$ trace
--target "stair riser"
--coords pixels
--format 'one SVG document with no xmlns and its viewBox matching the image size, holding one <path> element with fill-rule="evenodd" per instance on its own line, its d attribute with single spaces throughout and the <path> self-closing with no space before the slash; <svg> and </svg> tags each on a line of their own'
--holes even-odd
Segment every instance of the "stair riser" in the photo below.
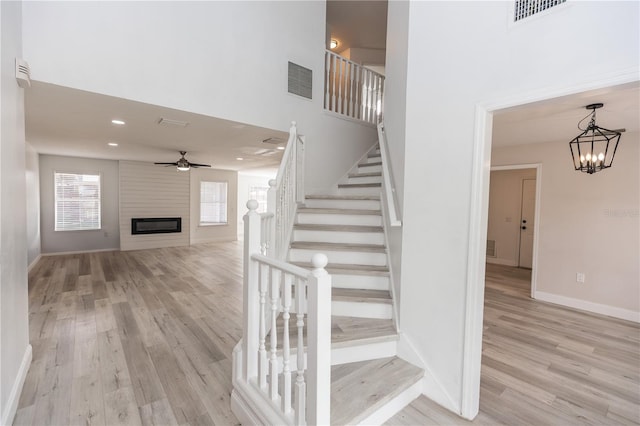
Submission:
<svg viewBox="0 0 640 426">
<path fill-rule="evenodd" d="M 357 168 L 358 173 L 365 173 L 380 172 L 383 170 L 382 169 L 381 165 L 377 165 L 375 166 L 367 166 L 361 167 L 363 166 L 358 166 L 358 170 Z"/>
<path fill-rule="evenodd" d="M 300 230 L 294 230 L 293 239 L 295 241 L 340 243 L 361 244 L 371 244 L 384 245 L 384 234 L 381 232 L 374 233 L 362 232 L 342 232 L 322 231 Z"/>
<path fill-rule="evenodd" d="M 352 209 L 380 210 L 380 202 L 376 200 L 333 200 L 329 199 L 325 200 L 317 199 L 307 199 L 305 202 L 305 206 L 311 208 L 329 208 Z"/>
<path fill-rule="evenodd" d="M 389 278 L 385 276 L 377 276 L 337 274 L 331 274 L 332 280 L 332 287 L 338 288 L 353 289 L 380 290 L 389 291 Z"/>
<path fill-rule="evenodd" d="M 331 356 L 331 365 L 337 365 L 388 357 L 397 355 L 397 340 L 391 341 L 377 342 L 361 345 L 343 347 L 332 349 Z M 291 367 L 292 372 L 296 370 Z M 292 356 L 291 359 L 296 358 Z"/>
<path fill-rule="evenodd" d="M 345 316 L 364 318 L 391 319 L 392 317 L 392 304 L 376 303 L 344 302 L 345 301 L 332 301 L 332 315 Z"/>
<path fill-rule="evenodd" d="M 382 177 L 380 176 L 367 176 L 365 177 L 350 177 L 348 178 L 346 183 L 352 184 L 367 183 L 382 183 Z"/>
<path fill-rule="evenodd" d="M 381 162 L 381 156 L 374 156 L 372 157 L 367 157 L 366 162 L 369 163 L 377 163 Z"/>
<path fill-rule="evenodd" d="M 365 265 L 384 266 L 386 265 L 387 257 L 385 253 L 356 252 L 348 251 L 332 251 L 324 249 L 298 249 L 294 248 L 289 250 L 289 260 L 295 262 L 309 262 L 314 254 L 319 253 L 325 254 L 328 258 L 330 263 L 352 264 Z"/>
<path fill-rule="evenodd" d="M 381 187 L 356 187 L 354 188 L 338 188 L 338 195 L 380 195 L 381 191 Z"/>
<path fill-rule="evenodd" d="M 315 224 L 338 225 L 352 225 L 375 226 L 381 226 L 382 224 L 381 216 L 375 215 L 354 215 L 332 214 L 320 214 L 298 213 L 297 218 L 297 223 L 304 224 Z"/>
</svg>

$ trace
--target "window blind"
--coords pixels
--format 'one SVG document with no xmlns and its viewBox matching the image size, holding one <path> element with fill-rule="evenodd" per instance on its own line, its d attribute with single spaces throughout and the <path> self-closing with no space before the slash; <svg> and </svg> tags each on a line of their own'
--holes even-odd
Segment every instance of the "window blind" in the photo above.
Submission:
<svg viewBox="0 0 640 426">
<path fill-rule="evenodd" d="M 80 174 L 55 172 L 54 180 L 55 186 L 55 231 L 80 230 L 95 230 L 101 228 L 101 187 L 99 174 Z"/>
<path fill-rule="evenodd" d="M 200 186 L 200 224 L 214 224 L 227 223 L 227 182 L 215 182 L 201 181 Z"/>
</svg>

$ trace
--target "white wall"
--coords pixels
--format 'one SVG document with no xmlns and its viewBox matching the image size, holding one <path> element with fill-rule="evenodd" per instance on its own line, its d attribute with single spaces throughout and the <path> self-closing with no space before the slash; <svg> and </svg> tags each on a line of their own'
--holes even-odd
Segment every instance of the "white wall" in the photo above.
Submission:
<svg viewBox="0 0 640 426">
<path fill-rule="evenodd" d="M 636 164 L 640 156 L 640 137 L 638 133 L 623 133 L 612 168 L 591 175 L 578 172 L 573 169 L 566 141 L 494 149 L 492 155 L 492 165 L 507 165 L 528 162 L 538 162 L 542 164 L 540 213 L 536 291 L 541 294 L 535 296 L 547 300 L 551 294 L 562 298 L 551 300 L 591 311 L 592 303 L 610 308 L 602 313 L 640 321 L 640 172 Z M 585 284 L 576 282 L 576 272 L 586 273 Z"/>
<path fill-rule="evenodd" d="M 118 198 L 119 191 L 118 170 L 118 162 L 111 160 L 102 160 L 46 155 L 40 155 L 40 197 L 41 215 L 40 220 L 41 248 L 43 254 L 103 250 L 116 250 L 120 248 Z M 65 231 L 55 231 L 55 195 L 54 172 L 86 173 L 91 174 L 97 173 L 101 175 L 101 216 L 102 226 L 100 230 Z"/>
<path fill-rule="evenodd" d="M 39 157 L 37 152 L 27 142 L 26 147 L 26 213 L 27 261 L 30 267 L 34 265 L 39 258 L 41 253 L 40 214 L 40 193 L 39 170 Z"/>
<path fill-rule="evenodd" d="M 486 257 L 487 262 L 513 266 L 519 266 L 520 224 L 522 196 L 522 179 L 536 179 L 536 169 L 516 169 L 514 170 L 503 170 L 491 171 L 487 233 L 487 240 L 495 240 L 496 252 L 496 257 Z M 530 160 L 522 158 L 523 162 L 530 163 Z"/>
<path fill-rule="evenodd" d="M 191 194 L 190 203 L 191 229 L 190 244 L 223 241 L 231 241 L 237 239 L 237 218 L 238 214 L 237 207 L 238 177 L 238 173 L 234 171 L 211 169 L 190 169 L 190 190 Z M 227 182 L 227 224 L 221 225 L 216 225 L 200 226 L 200 181 Z"/>
<path fill-rule="evenodd" d="M 376 65 L 381 66 L 384 70 L 385 58 L 385 49 L 357 48 L 350 48 L 340 53 L 340 55 L 352 61 L 362 65 L 368 65 L 366 66 Z"/>
<path fill-rule="evenodd" d="M 120 249 L 124 251 L 129 250 L 182 246 L 190 245 L 190 172 L 178 172 L 175 167 L 161 167 L 152 163 L 129 161 L 119 161 L 120 179 L 120 212 L 119 216 L 120 232 Z M 131 235 L 131 218 L 161 218 L 163 217 L 181 217 L 181 233 L 143 234 Z"/>
<path fill-rule="evenodd" d="M 404 153 L 405 161 L 403 219 L 402 295 L 401 304 L 403 333 L 409 337 L 434 378 L 426 393 L 453 410 L 472 418 L 477 412 L 477 393 L 468 394 L 469 388 L 479 390 L 481 340 L 483 280 L 478 278 L 469 289 L 475 297 L 467 301 L 470 227 L 477 216 L 471 212 L 472 196 L 487 199 L 481 186 L 481 194 L 472 193 L 472 162 L 476 135 L 476 109 L 479 104 L 503 102 L 548 93 L 579 91 L 622 76 L 619 80 L 631 79 L 639 73 L 639 4 L 635 2 L 569 2 L 544 16 L 514 25 L 508 24 L 510 2 L 410 2 L 406 29 L 390 25 L 387 33 L 408 31 L 408 57 L 406 79 L 406 110 L 385 107 L 386 120 L 401 126 L 406 119 Z M 389 84 L 394 73 L 389 67 L 396 59 L 403 60 L 403 51 L 393 49 L 392 43 L 387 43 L 387 77 Z M 593 52 L 606 52 L 606 60 L 589 62 L 589 66 L 576 66 L 593 57 Z M 467 336 L 474 336 L 474 344 L 465 347 L 464 343 Z M 475 354 L 471 363 L 464 359 L 464 352 Z M 488 159 L 483 166 L 488 178 Z"/>
<path fill-rule="evenodd" d="M 299 131 L 307 137 L 306 183 L 310 192 L 324 191 L 332 186 L 375 141 L 375 129 L 323 113 L 323 96 L 326 5 L 324 1 L 287 2 L 280 1 L 156 2 L 29 2 L 24 4 L 24 34 L 25 54 L 29 59 L 33 76 L 36 80 L 222 118 L 288 132 L 291 120 L 297 121 Z M 287 93 L 287 72 L 288 60 L 313 70 L 313 101 Z M 113 31 L 113 22 L 118 22 L 117 31 Z"/>
<path fill-rule="evenodd" d="M 237 231 L 238 239 L 242 239 L 244 234 L 244 225 L 243 218 L 248 210 L 246 205 L 249 200 L 249 188 L 252 186 L 259 186 L 269 188 L 269 180 L 277 178 L 276 177 L 277 170 L 271 175 L 254 175 L 240 172 L 238 175 L 238 186 L 237 209 L 238 213 L 237 220 Z"/>
<path fill-rule="evenodd" d="M 20 393 L 31 359 L 31 348 L 29 344 L 28 325 L 27 246 L 26 232 L 25 161 L 24 100 L 23 90 L 17 86 L 15 78 L 15 57 L 22 57 L 21 14 L 22 2 L 0 2 L 0 205 L 0 404 L 0 424 L 11 424 L 15 414 Z"/>
</svg>

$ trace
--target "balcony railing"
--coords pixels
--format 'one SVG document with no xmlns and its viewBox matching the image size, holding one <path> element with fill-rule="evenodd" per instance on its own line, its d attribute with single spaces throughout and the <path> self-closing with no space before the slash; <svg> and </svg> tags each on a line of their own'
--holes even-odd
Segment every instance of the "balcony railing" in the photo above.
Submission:
<svg viewBox="0 0 640 426">
<path fill-rule="evenodd" d="M 325 56 L 325 89 L 324 108 L 329 111 L 355 119 L 364 121 L 375 125 L 382 120 L 382 113 L 385 76 L 327 50 Z"/>
</svg>

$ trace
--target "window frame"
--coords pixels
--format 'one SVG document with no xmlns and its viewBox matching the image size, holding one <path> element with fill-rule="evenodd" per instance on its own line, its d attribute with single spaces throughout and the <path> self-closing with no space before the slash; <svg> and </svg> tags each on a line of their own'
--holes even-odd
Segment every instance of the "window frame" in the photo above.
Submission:
<svg viewBox="0 0 640 426">
<path fill-rule="evenodd" d="M 102 188 L 103 177 L 101 172 L 83 172 L 71 171 L 53 170 L 53 186 L 54 222 L 53 224 L 54 232 L 76 232 L 97 231 L 101 231 L 103 228 L 103 186 Z M 98 201 L 98 227 L 94 228 L 70 229 L 58 229 L 58 200 L 56 176 L 58 174 L 90 176 L 98 176 L 98 187 L 99 195 L 97 199 Z"/>
<path fill-rule="evenodd" d="M 199 179 L 198 204 L 198 227 L 224 226 L 228 226 L 229 222 L 229 180 L 211 180 Z M 202 189 L 203 183 L 208 183 L 225 184 L 225 207 L 225 222 L 202 222 Z"/>
</svg>

